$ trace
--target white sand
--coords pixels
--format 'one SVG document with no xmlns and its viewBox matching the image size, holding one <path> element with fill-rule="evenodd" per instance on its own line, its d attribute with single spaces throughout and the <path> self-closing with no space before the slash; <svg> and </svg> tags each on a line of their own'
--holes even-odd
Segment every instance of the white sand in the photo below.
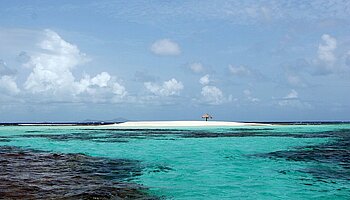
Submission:
<svg viewBox="0 0 350 200">
<path fill-rule="evenodd" d="M 224 127 L 237 126 L 265 126 L 270 124 L 249 123 L 236 122 L 218 121 L 136 121 L 134 122 L 126 122 L 118 124 L 107 125 L 103 125 L 101 126 L 108 127 L 159 127 L 219 127 L 226 126 Z"/>
</svg>

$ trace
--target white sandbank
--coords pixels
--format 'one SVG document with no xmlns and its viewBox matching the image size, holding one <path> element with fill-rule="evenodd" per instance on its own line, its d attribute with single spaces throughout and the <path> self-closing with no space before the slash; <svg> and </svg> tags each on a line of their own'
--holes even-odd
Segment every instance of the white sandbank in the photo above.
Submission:
<svg viewBox="0 0 350 200">
<path fill-rule="evenodd" d="M 117 124 L 107 125 L 102 125 L 100 126 L 109 127 L 160 127 L 220 127 L 225 126 L 223 127 L 238 126 L 267 126 L 271 124 L 251 123 L 236 122 L 220 121 L 132 121 L 130 122 L 126 122 Z"/>
</svg>

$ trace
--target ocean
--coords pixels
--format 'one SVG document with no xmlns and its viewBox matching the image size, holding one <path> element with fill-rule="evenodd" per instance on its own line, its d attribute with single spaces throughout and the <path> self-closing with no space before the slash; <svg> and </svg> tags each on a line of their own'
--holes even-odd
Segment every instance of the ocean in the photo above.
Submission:
<svg viewBox="0 0 350 200">
<path fill-rule="evenodd" d="M 0 199 L 114 199 L 118 197 L 126 199 L 282 199 L 350 199 L 350 123 L 339 123 L 338 124 L 255 126 L 191 128 L 129 128 L 112 129 L 101 126 L 0 126 Z"/>
</svg>

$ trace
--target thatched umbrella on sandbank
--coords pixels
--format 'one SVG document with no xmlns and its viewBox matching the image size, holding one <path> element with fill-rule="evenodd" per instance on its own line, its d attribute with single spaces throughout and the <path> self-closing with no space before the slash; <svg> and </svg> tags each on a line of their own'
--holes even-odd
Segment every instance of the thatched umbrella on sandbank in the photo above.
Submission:
<svg viewBox="0 0 350 200">
<path fill-rule="evenodd" d="M 203 115 L 202 118 L 205 118 L 206 121 L 208 121 L 208 119 L 212 119 L 212 116 L 207 113 Z"/>
</svg>

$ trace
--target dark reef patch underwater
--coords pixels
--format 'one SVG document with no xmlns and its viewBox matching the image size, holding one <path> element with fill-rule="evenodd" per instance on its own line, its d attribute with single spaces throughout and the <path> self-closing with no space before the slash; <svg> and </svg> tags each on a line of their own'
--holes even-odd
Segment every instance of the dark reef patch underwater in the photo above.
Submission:
<svg viewBox="0 0 350 200">
<path fill-rule="evenodd" d="M 273 159 L 285 159 L 290 161 L 305 162 L 313 162 L 323 164 L 316 167 L 302 170 L 304 172 L 312 174 L 316 179 L 325 181 L 328 179 L 334 180 L 339 179 L 343 180 L 350 181 L 350 129 L 340 129 L 336 130 L 321 132 L 314 134 L 316 136 L 334 138 L 326 143 L 322 143 L 318 145 L 314 145 L 304 146 L 297 147 L 292 150 L 286 150 L 273 152 L 262 154 L 258 154 L 257 156 L 265 157 Z"/>
<path fill-rule="evenodd" d="M 169 140 L 168 136 L 175 136 L 171 139 L 180 138 L 210 138 L 233 137 L 231 138 L 240 137 L 279 137 L 302 138 L 319 138 L 338 137 L 338 135 L 326 132 L 314 133 L 306 132 L 302 133 L 278 132 L 274 132 L 274 128 L 231 128 L 233 129 L 215 130 L 197 130 L 175 129 L 81 129 L 81 132 L 75 132 L 62 134 L 53 132 L 47 135 L 48 131 L 42 133 L 39 131 L 28 131 L 24 134 L 2 138 L 8 140 L 12 137 L 35 138 L 43 138 L 58 141 L 65 141 L 76 140 L 98 142 L 123 143 L 128 142 L 129 139 L 156 139 Z"/>
<path fill-rule="evenodd" d="M 160 199 L 147 193 L 147 188 L 140 185 L 127 182 L 140 175 L 142 170 L 140 163 L 138 161 L 123 159 L 109 159 L 89 156 L 82 154 L 69 154 L 53 153 L 8 146 L 0 146 L 0 199 L 68 199 L 93 199 L 97 200 L 106 199 L 138 199 L 143 200 Z"/>
</svg>

